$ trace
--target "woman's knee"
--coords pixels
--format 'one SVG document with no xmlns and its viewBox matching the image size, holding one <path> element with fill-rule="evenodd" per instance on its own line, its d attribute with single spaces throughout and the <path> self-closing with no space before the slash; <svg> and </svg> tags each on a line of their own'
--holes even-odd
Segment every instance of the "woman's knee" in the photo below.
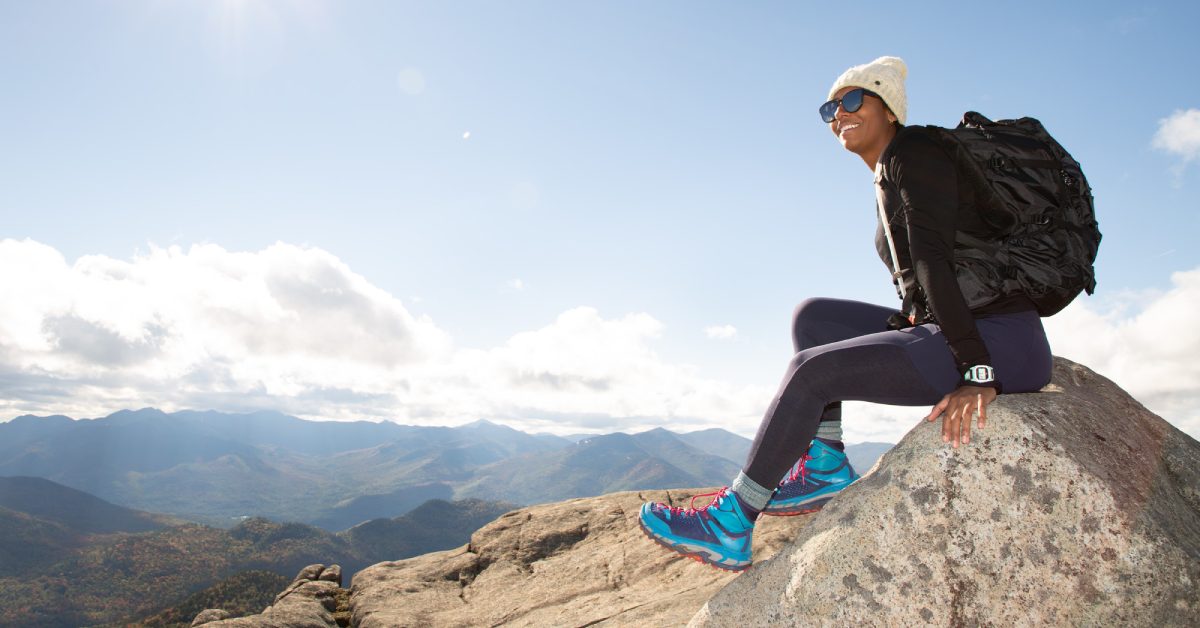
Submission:
<svg viewBox="0 0 1200 628">
<path fill-rule="evenodd" d="M 794 326 L 798 326 L 801 321 L 821 318 L 821 312 L 827 308 L 832 299 L 821 297 L 813 297 L 804 299 L 794 308 L 793 317 Z"/>
<path fill-rule="evenodd" d="M 794 308 L 792 320 L 792 333 L 794 349 L 799 351 L 812 346 L 810 327 L 827 318 L 826 312 L 832 300 L 827 298 L 818 297 L 804 299 Z"/>
</svg>

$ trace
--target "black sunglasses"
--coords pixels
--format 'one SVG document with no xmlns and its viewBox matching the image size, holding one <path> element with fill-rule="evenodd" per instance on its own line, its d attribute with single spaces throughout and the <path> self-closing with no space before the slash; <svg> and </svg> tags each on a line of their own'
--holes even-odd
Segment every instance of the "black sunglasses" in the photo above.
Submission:
<svg viewBox="0 0 1200 628">
<path fill-rule="evenodd" d="M 848 113 L 857 112 L 861 107 L 863 103 L 865 94 L 882 99 L 878 94 L 863 88 L 857 88 L 848 92 L 840 99 L 832 99 L 822 105 L 819 109 L 820 114 L 824 123 L 830 123 L 834 121 L 839 104 L 841 105 L 842 109 Z"/>
</svg>

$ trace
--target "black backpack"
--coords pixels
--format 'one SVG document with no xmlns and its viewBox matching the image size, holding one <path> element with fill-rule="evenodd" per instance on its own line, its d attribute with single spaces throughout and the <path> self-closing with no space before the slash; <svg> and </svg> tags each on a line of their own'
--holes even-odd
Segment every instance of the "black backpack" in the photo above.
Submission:
<svg viewBox="0 0 1200 628">
<path fill-rule="evenodd" d="M 984 220 L 995 229 L 993 237 L 985 241 L 960 232 L 956 234 L 956 270 L 958 282 L 969 307 L 975 308 L 1006 296 L 1023 292 L 1034 302 L 1041 317 L 1053 315 L 1064 308 L 1082 291 L 1093 294 L 1096 284 L 1093 266 L 1101 239 L 1090 188 L 1078 164 L 1035 118 L 992 121 L 977 112 L 967 112 L 955 130 L 936 127 L 952 152 L 963 163 L 977 191 Z"/>
</svg>

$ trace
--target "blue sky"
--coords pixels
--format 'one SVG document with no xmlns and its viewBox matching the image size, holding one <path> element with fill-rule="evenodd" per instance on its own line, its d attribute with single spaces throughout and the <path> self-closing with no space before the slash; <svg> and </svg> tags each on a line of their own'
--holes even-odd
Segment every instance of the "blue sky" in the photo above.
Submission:
<svg viewBox="0 0 1200 628">
<path fill-rule="evenodd" d="M 1099 292 L 1049 327 L 1056 352 L 1089 363 L 1194 436 L 1200 434 L 1200 372 L 1189 363 L 1200 343 L 1181 318 L 1200 296 L 1197 207 L 1200 88 L 1194 80 L 1196 3 L 1006 3 L 1003 9 L 952 2 L 858 3 L 849 7 L 803 3 L 326 2 L 314 0 L 129 0 L 121 2 L 0 2 L 0 254 L 8 277 L 0 301 L 0 421 L 25 412 L 98 416 L 127 406 L 246 408 L 270 406 L 306 416 L 456 423 L 487 416 L 527 429 L 559 431 L 721 426 L 751 434 L 789 357 L 791 307 L 807 296 L 836 296 L 891 304 L 895 295 L 873 248 L 874 210 L 870 174 L 858 158 L 841 149 L 815 112 L 841 71 L 888 53 L 908 62 L 909 123 L 951 125 L 970 108 L 994 117 L 1037 116 L 1082 164 L 1094 190 L 1104 240 L 1097 265 Z M 864 407 L 852 440 L 895 440 L 918 412 Z M 1191 378 L 1169 384 L 1146 374 L 1146 362 Z M 1166 340 L 1148 350 L 1139 333 Z"/>
</svg>

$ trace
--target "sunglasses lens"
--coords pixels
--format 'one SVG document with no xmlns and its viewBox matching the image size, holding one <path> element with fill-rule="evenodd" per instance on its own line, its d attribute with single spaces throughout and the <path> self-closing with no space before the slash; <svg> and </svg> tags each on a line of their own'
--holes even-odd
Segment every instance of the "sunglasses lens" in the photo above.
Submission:
<svg viewBox="0 0 1200 628">
<path fill-rule="evenodd" d="M 862 106 L 865 94 L 865 90 L 860 88 L 849 91 L 840 99 L 833 99 L 823 104 L 819 109 L 822 118 L 825 123 L 832 123 L 836 118 L 836 114 L 839 104 L 843 110 L 849 113 L 857 112 Z"/>
<path fill-rule="evenodd" d="M 854 89 L 847 93 L 842 100 L 842 108 L 849 113 L 857 112 L 862 106 L 864 98 L 864 90 L 860 89 Z"/>
<path fill-rule="evenodd" d="M 822 120 L 826 123 L 830 123 L 834 121 L 836 112 L 839 102 L 836 100 L 830 100 L 822 105 L 819 110 Z"/>
</svg>

